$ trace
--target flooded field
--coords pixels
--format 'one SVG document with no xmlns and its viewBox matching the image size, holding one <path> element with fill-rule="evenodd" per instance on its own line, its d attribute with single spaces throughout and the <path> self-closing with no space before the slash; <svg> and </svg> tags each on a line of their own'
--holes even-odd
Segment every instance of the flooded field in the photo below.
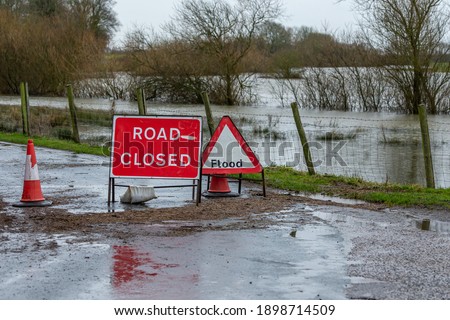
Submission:
<svg viewBox="0 0 450 320">
<path fill-rule="evenodd" d="M 424 169 L 419 121 L 416 115 L 400 115 L 389 113 L 367 113 L 301 110 L 302 119 L 312 150 L 313 159 L 318 173 L 360 177 L 368 181 L 425 184 Z M 279 100 L 270 91 L 267 85 L 259 88 L 261 98 L 255 105 L 230 107 L 224 106 L 213 106 L 213 114 L 217 121 L 224 115 L 230 115 L 242 132 L 247 141 L 265 166 L 276 165 L 294 167 L 300 170 L 306 170 L 297 131 L 290 108 L 282 108 Z M 450 115 L 429 116 L 434 165 L 437 187 L 450 188 Z M 204 107 L 200 105 L 176 105 L 156 103 L 147 101 L 148 114 L 159 115 L 205 115 Z M 80 129 L 82 138 L 87 139 L 94 137 L 98 144 L 109 141 L 111 128 L 93 125 L 82 125 Z M 113 101 L 105 99 L 76 99 L 77 108 L 111 111 Z M 42 106 L 65 109 L 67 105 L 66 98 L 53 98 L 31 97 L 31 107 Z M 114 113 L 119 114 L 138 114 L 136 102 L 114 101 Z M 1 96 L 0 106 L 11 106 L 20 105 L 20 98 Z M 207 126 L 204 120 L 205 144 L 208 139 Z"/>
</svg>

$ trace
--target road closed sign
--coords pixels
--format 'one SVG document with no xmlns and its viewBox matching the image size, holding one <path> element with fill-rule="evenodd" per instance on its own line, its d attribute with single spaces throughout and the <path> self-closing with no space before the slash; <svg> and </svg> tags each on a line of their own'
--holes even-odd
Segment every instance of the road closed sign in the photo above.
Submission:
<svg viewBox="0 0 450 320">
<path fill-rule="evenodd" d="M 137 116 L 114 116 L 113 123 L 113 132 L 111 152 L 111 177 L 138 178 L 196 179 L 200 179 L 202 138 L 202 117 Z"/>
<path fill-rule="evenodd" d="M 230 117 L 224 116 L 221 120 L 208 145 L 203 152 L 203 174 L 229 174 L 252 173 L 261 173 L 263 169 L 258 159 L 239 131 L 232 121 Z"/>
</svg>

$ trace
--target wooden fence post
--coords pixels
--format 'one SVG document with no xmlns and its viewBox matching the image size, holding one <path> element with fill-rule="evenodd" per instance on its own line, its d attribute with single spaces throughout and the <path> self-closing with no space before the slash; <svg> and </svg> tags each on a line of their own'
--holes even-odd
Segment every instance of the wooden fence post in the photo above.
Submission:
<svg viewBox="0 0 450 320">
<path fill-rule="evenodd" d="M 139 115 L 144 116 L 146 115 L 145 96 L 145 94 L 143 88 L 138 88 L 136 91 L 137 100 L 138 104 Z"/>
<path fill-rule="evenodd" d="M 30 127 L 30 117 L 29 102 L 28 85 L 25 81 L 20 83 L 21 104 L 22 118 L 23 130 L 23 134 L 27 136 L 31 136 Z"/>
<path fill-rule="evenodd" d="M 422 143 L 423 151 L 425 166 L 426 179 L 427 187 L 435 189 L 435 181 L 433 163 L 432 156 L 431 143 L 430 139 L 428 123 L 427 118 L 427 111 L 425 105 L 419 105 L 419 114 L 421 130 L 422 138 Z"/>
<path fill-rule="evenodd" d="M 212 137 L 216 127 L 214 121 L 212 114 L 209 98 L 207 91 L 202 93 L 202 98 L 204 103 L 207 120 L 208 125 L 211 137 Z"/>
<path fill-rule="evenodd" d="M 308 173 L 311 175 L 315 175 L 315 170 L 308 142 L 305 131 L 304 130 L 299 111 L 298 106 L 296 102 L 292 102 L 291 107 L 293 112 L 294 118 L 300 138 L 302 146 L 306 164 L 308 169 Z"/>
<path fill-rule="evenodd" d="M 79 143 L 80 143 L 80 140 L 78 126 L 76 110 L 76 107 L 74 102 L 74 98 L 72 85 L 68 84 L 67 86 L 66 84 L 67 90 L 67 94 L 72 126 L 72 138 L 74 142 Z"/>
</svg>

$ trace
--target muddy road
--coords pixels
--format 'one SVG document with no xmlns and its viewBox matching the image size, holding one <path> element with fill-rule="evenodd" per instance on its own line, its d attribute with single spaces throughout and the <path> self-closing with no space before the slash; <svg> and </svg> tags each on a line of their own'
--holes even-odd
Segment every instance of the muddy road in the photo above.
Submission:
<svg viewBox="0 0 450 320">
<path fill-rule="evenodd" d="M 0 299 L 450 299 L 450 216 L 448 212 L 417 209 L 387 208 L 359 203 L 318 200 L 272 190 L 267 198 L 261 198 L 259 186 L 246 185 L 244 195 L 237 199 L 204 200 L 198 208 L 192 202 L 190 189 L 157 189 L 157 199 L 140 206 L 115 205 L 107 208 L 108 160 L 104 158 L 36 148 L 43 194 L 55 204 L 48 208 L 19 209 L 10 206 L 21 198 L 26 147 L 0 143 L 0 173 L 3 178 L 0 187 Z M 421 231 L 422 219 L 431 219 L 431 231 Z M 155 184 L 153 180 L 138 180 L 139 184 Z"/>
</svg>

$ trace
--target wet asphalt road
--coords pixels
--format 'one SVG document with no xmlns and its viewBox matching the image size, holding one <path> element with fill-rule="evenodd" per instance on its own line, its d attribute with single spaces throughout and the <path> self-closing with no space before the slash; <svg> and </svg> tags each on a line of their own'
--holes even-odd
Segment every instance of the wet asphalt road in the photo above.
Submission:
<svg viewBox="0 0 450 320">
<path fill-rule="evenodd" d="M 171 222 L 161 225 L 135 226 L 144 229 L 141 236 L 126 240 L 110 238 L 100 234 L 22 234 L 3 228 L 0 237 L 0 299 L 276 299 L 450 299 L 450 233 L 448 220 L 433 220 L 433 231 L 420 231 L 416 222 L 428 216 L 427 212 L 419 210 L 391 209 L 383 211 L 372 211 L 331 206 L 310 206 L 300 203 L 290 210 L 270 214 L 273 224 L 264 229 L 193 232 L 182 236 L 161 236 L 161 230 L 191 224 L 187 222 Z M 44 194 L 53 197 L 69 195 L 78 197 L 79 201 L 61 206 L 74 214 L 106 210 L 108 160 L 104 158 L 36 148 Z M 21 197 L 25 147 L 0 143 L 0 175 L 4 177 L 0 187 L 0 196 L 5 203 L 12 204 Z M 173 189 L 163 191 L 152 205 L 181 206 L 192 197 L 189 190 L 179 189 L 175 198 Z M 7 215 L 20 215 L 22 210 L 7 206 Z M 215 222 L 224 225 L 237 222 L 232 220 Z M 118 204 L 117 211 L 128 209 Z M 293 230 L 297 231 L 294 238 L 291 234 Z"/>
</svg>

